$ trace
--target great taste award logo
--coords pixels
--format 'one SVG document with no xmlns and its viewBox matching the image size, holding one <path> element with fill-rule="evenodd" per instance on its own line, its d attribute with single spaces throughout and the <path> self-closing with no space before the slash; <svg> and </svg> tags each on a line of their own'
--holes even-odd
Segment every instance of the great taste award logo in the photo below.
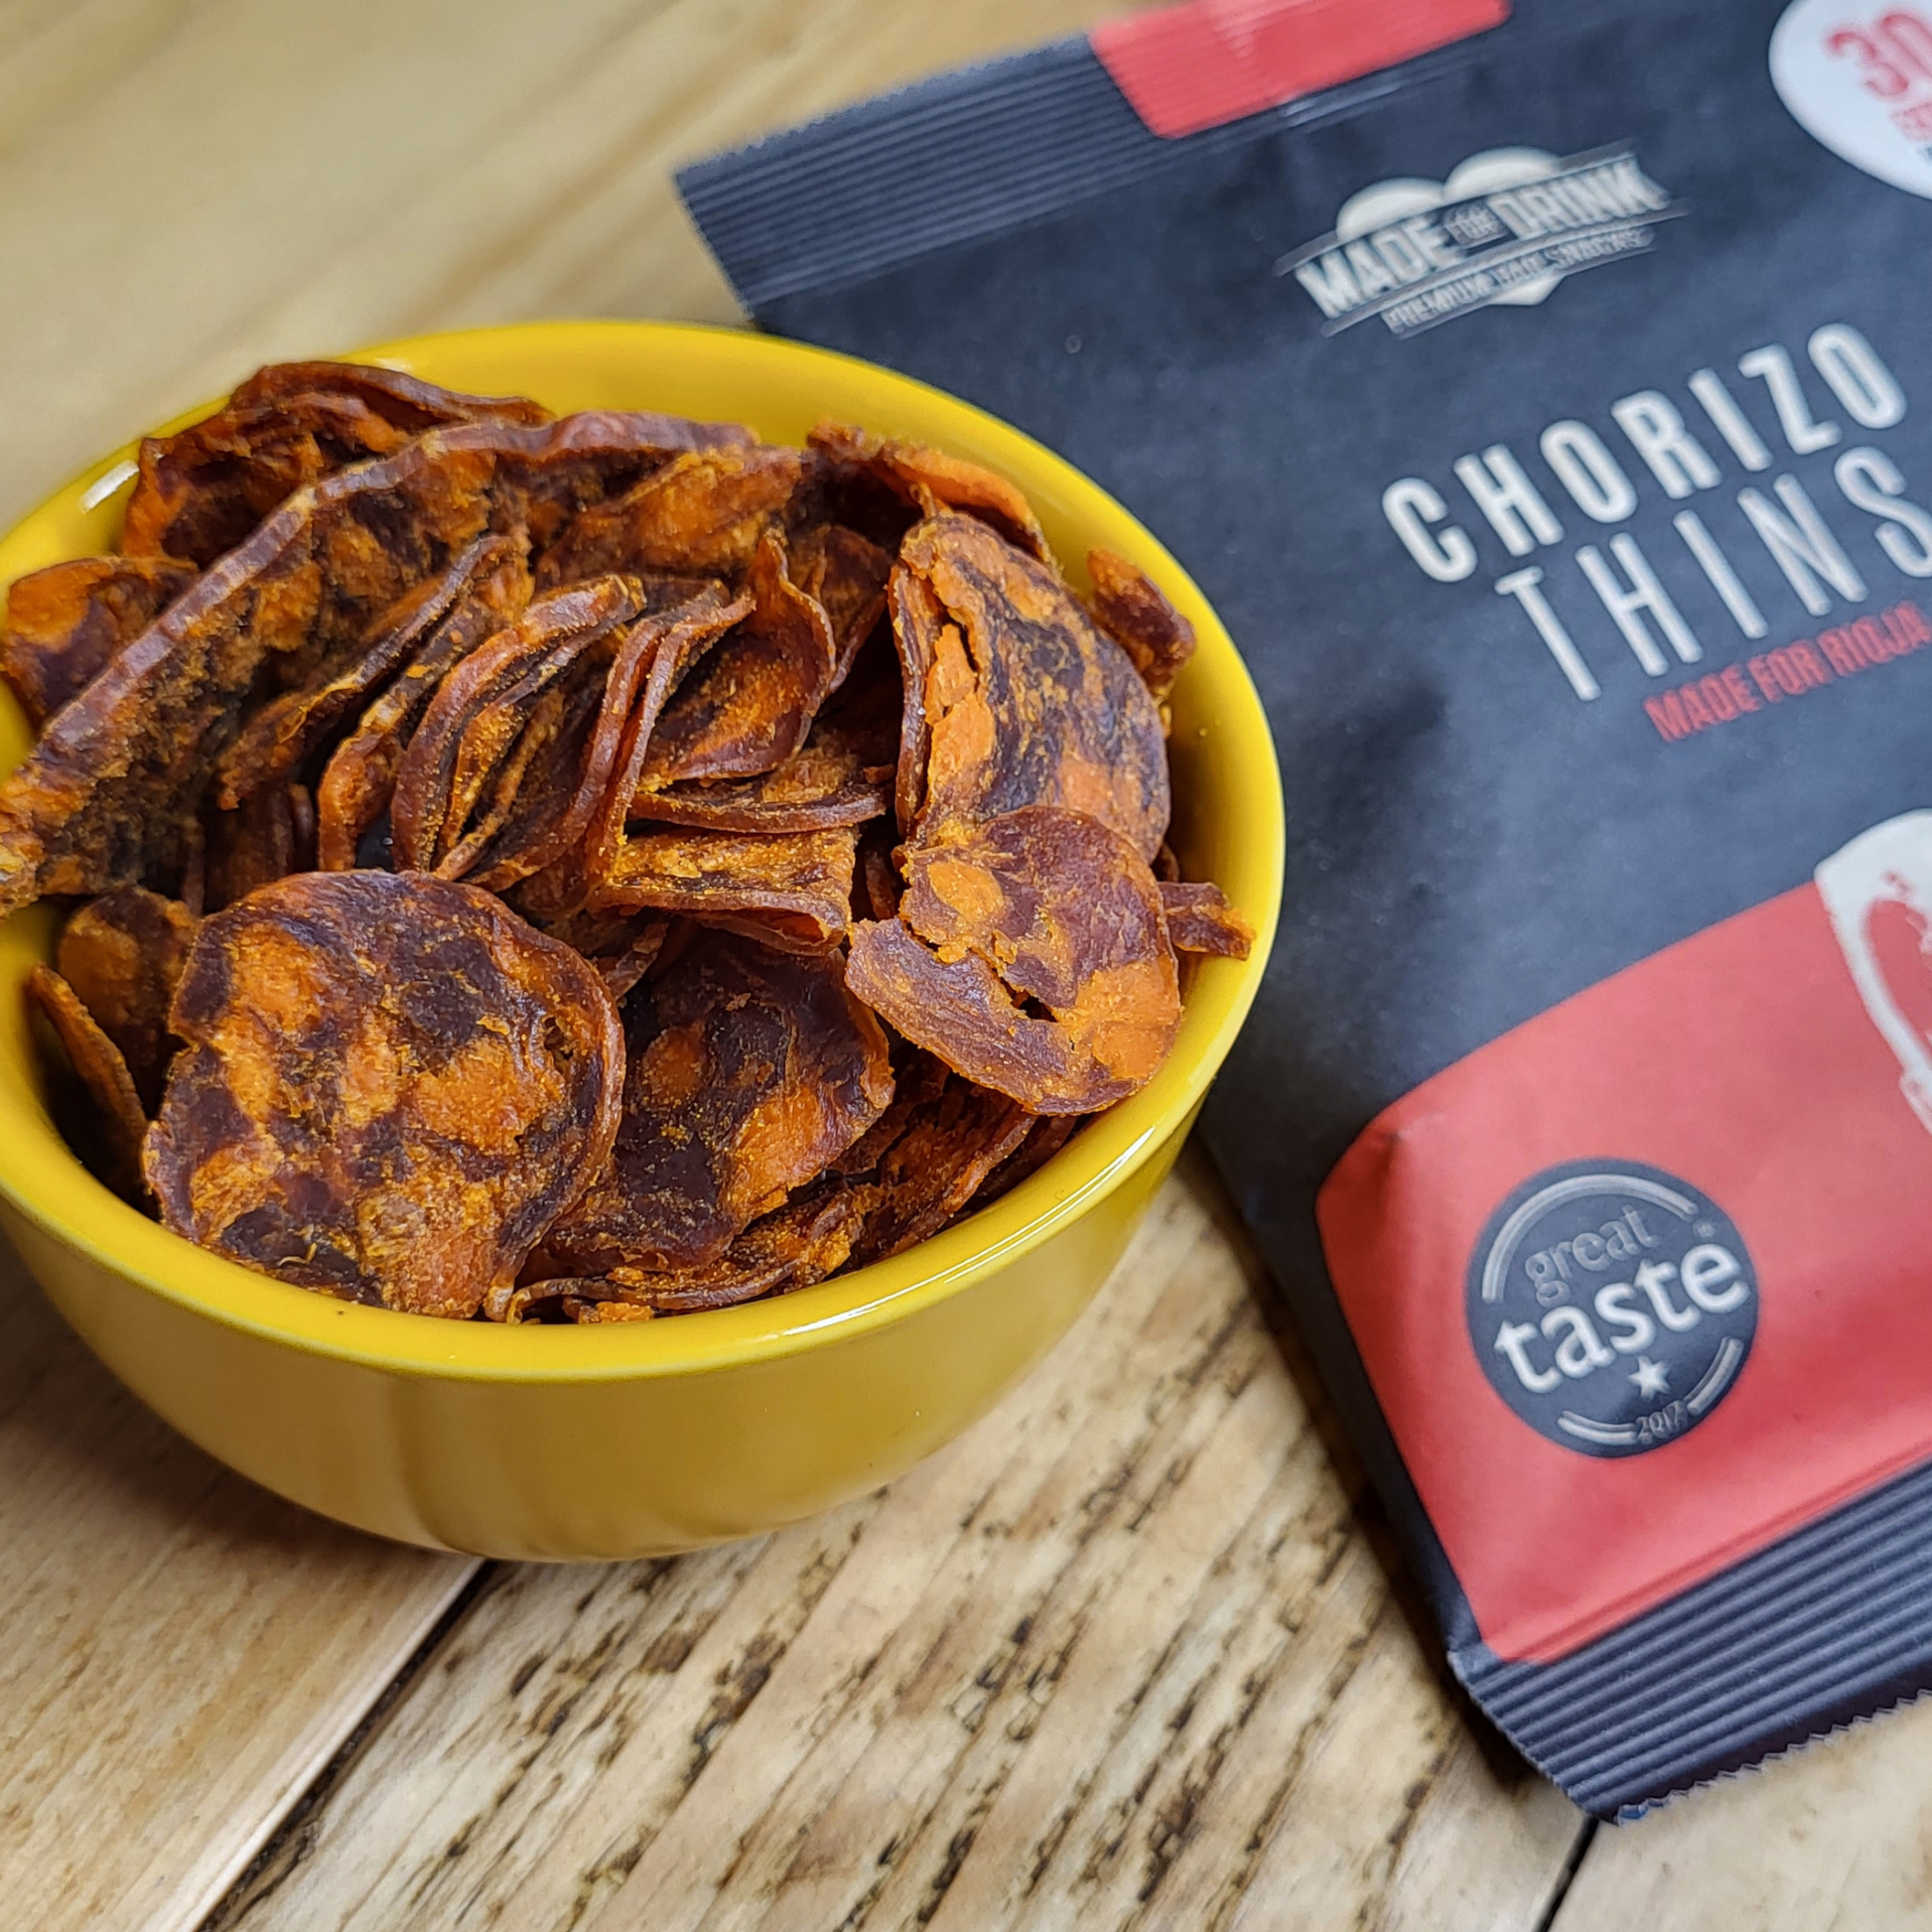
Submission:
<svg viewBox="0 0 1932 1932">
<path fill-rule="evenodd" d="M 1470 1340 L 1493 1388 L 1519 1417 L 1555 1444 L 1592 1456 L 1617 1457 L 1641 1453 L 1680 1438 L 1708 1417 L 1734 1386 L 1755 1334 L 1758 1295 L 1755 1273 L 1737 1228 L 1713 1200 L 1683 1179 L 1638 1163 L 1578 1162 L 1547 1170 L 1516 1188 L 1493 1214 L 1471 1256 L 1465 1291 Z"/>
<path fill-rule="evenodd" d="M 1338 211 L 1334 231 L 1276 261 L 1275 273 L 1295 278 L 1323 316 L 1322 334 L 1330 336 L 1377 315 L 1398 338 L 1411 336 L 1487 306 L 1539 304 L 1570 275 L 1646 250 L 1655 225 L 1686 210 L 1643 172 L 1632 149 L 1621 145 L 1564 159 L 1538 149 L 1487 150 L 1464 161 L 1443 182 L 1409 178 L 1380 182 L 1351 197 Z"/>
</svg>

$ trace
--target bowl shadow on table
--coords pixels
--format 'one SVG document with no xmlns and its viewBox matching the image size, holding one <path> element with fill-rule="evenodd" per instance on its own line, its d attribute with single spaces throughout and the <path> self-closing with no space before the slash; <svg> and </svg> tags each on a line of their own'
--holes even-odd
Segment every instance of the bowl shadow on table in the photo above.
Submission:
<svg viewBox="0 0 1932 1932">
<path fill-rule="evenodd" d="M 1374 1556 L 1435 1683 L 1475 1743 L 1491 1776 L 1504 1788 L 1515 1789 L 1540 1780 L 1540 1775 L 1481 1711 L 1449 1669 L 1440 1633 L 1418 1581 L 1403 1554 L 1389 1515 L 1342 1425 L 1286 1297 L 1260 1253 L 1211 1159 L 1196 1140 L 1184 1150 L 1177 1165 L 1221 1234 L 1235 1252 L 1288 1374 L 1348 1497 L 1351 1515 Z"/>
</svg>

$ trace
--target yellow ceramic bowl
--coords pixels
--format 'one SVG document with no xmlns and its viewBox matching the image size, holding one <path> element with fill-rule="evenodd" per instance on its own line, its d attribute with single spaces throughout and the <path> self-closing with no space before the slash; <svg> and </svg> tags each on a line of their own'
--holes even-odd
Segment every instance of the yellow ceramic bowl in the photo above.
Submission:
<svg viewBox="0 0 1932 1932">
<path fill-rule="evenodd" d="M 1148 1088 L 1097 1120 L 1041 1172 L 982 1213 L 897 1258 L 768 1303 L 645 1323 L 582 1329 L 458 1323 L 343 1304 L 244 1270 L 163 1230 L 110 1195 L 71 1157 L 49 1119 L 25 1021 L 22 979 L 52 940 L 53 916 L 37 906 L 0 928 L 0 1220 L 50 1297 L 107 1366 L 160 1415 L 207 1451 L 271 1489 L 345 1523 L 416 1544 L 521 1559 L 603 1559 L 666 1553 L 757 1533 L 827 1508 L 897 1474 L 981 1416 L 1067 1328 L 1112 1268 L 1173 1157 L 1254 997 L 1273 932 L 1283 864 L 1280 789 L 1271 739 L 1259 700 L 1221 623 L 1173 560 L 1117 502 L 1039 445 L 956 399 L 862 362 L 752 334 L 643 324 L 582 323 L 512 327 L 397 342 L 363 353 L 461 390 L 528 393 L 554 409 L 646 407 L 750 424 L 765 438 L 797 442 L 821 415 L 934 444 L 1003 471 L 1027 489 L 1059 556 L 1074 564 L 1099 544 L 1139 560 L 1194 623 L 1201 646 L 1173 696 L 1174 845 L 1189 877 L 1216 880 L 1262 931 L 1252 959 L 1195 965 L 1177 1049 Z M 124 451 L 53 497 L 0 543 L 0 586 L 44 564 L 111 547 L 132 474 Z M 10 698 L 0 722 L 0 769 L 16 761 L 28 738 Z"/>
</svg>

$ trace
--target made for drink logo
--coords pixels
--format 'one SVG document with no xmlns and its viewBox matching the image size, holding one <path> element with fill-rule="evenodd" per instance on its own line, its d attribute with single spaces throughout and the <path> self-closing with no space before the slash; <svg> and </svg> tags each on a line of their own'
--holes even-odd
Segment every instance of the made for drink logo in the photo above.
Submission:
<svg viewBox="0 0 1932 1932">
<path fill-rule="evenodd" d="M 1660 1170 L 1626 1161 L 1587 1161 L 1549 1169 L 1523 1183 L 1496 1209 L 1471 1255 L 1466 1285 L 1469 1337 L 1492 1387 L 1513 1412 L 1550 1441 L 1589 1456 L 1620 1457 L 1643 1453 L 1679 1439 L 1711 1415 L 1734 1386 L 1755 1335 L 1759 1287 L 1745 1245 L 1730 1218 L 1697 1187 Z"/>
<path fill-rule="evenodd" d="M 1541 304 L 1569 275 L 1648 250 L 1655 225 L 1687 210 L 1643 171 L 1632 148 L 1618 145 L 1566 159 L 1529 147 L 1489 150 L 1466 159 L 1443 182 L 1404 178 L 1377 183 L 1344 203 L 1332 232 L 1276 261 L 1275 273 L 1293 276 L 1320 310 L 1326 337 L 1378 315 L 1391 332 L 1405 339 L 1479 308 Z"/>
</svg>

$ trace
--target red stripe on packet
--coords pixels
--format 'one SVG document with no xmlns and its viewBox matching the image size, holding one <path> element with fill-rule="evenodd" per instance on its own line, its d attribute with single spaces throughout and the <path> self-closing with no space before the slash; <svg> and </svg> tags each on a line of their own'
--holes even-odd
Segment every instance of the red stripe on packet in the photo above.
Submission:
<svg viewBox="0 0 1932 1932">
<path fill-rule="evenodd" d="M 1151 132 L 1168 139 L 1192 134 L 1350 80 L 1502 24 L 1509 17 L 1509 0 L 1186 0 L 1181 4 L 1103 23 L 1089 35 L 1095 53 Z"/>
</svg>

